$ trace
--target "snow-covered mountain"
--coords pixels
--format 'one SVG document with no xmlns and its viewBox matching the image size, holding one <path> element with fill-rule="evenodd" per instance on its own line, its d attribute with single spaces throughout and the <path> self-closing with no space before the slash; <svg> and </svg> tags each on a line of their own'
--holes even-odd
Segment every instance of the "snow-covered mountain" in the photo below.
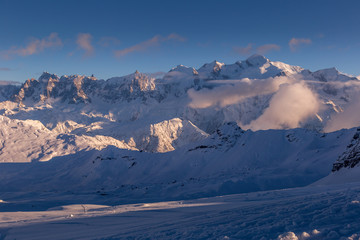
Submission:
<svg viewBox="0 0 360 240">
<path fill-rule="evenodd" d="M 30 79 L 21 85 L 0 85 L 0 212 L 0 238 L 29 238 L 40 239 L 38 233 L 43 233 L 44 239 L 49 239 L 48 232 L 38 231 L 54 224 L 72 221 L 77 224 L 64 225 L 64 229 L 78 229 L 77 235 L 85 239 L 105 236 L 103 232 L 95 229 L 96 220 L 107 226 L 109 239 L 129 237 L 129 232 L 118 228 L 113 221 L 124 222 L 123 214 L 133 211 L 159 210 L 170 218 L 180 208 L 191 207 L 190 212 L 181 212 L 183 221 L 199 224 L 206 224 L 207 234 L 197 232 L 199 228 L 187 225 L 179 232 L 173 232 L 173 225 L 168 225 L 165 234 L 163 221 L 154 229 L 153 216 L 140 224 L 148 224 L 150 231 L 143 231 L 143 238 L 169 238 L 174 237 L 226 239 L 230 237 L 245 239 L 310 239 L 337 239 L 341 236 L 357 237 L 359 232 L 358 213 L 360 183 L 360 116 L 359 111 L 360 79 L 340 72 L 334 68 L 312 72 L 300 67 L 272 61 L 260 55 L 254 55 L 244 61 L 228 64 L 213 61 L 197 69 L 180 64 L 158 78 L 151 74 L 136 73 L 106 80 L 81 75 L 61 76 L 45 72 L 37 79 Z M 334 227 L 334 219 L 347 225 Z M 203 216 L 194 218 L 194 207 Z M 134 205 L 111 207 L 126 202 Z M 239 222 L 239 214 L 245 218 L 244 223 Z M 204 198 L 199 200 L 179 201 L 193 198 Z M 240 193 L 240 195 L 224 196 L 219 195 Z M 177 202 L 162 202 L 171 199 Z M 60 235 L 66 240 L 68 235 Z"/>
<path fill-rule="evenodd" d="M 115 194 L 121 199 L 135 199 L 139 197 L 153 199 L 192 198 L 225 194 L 304 186 L 328 175 L 331 171 L 332 164 L 343 151 L 351 140 L 355 130 L 345 130 L 327 134 L 319 133 L 302 129 L 256 131 L 244 131 L 234 123 L 227 123 L 207 138 L 180 147 L 173 151 L 165 153 L 150 153 L 120 149 L 118 146 L 111 146 L 98 150 L 90 150 L 85 149 L 65 156 L 55 157 L 50 161 L 44 162 L 35 162 L 19 165 L 10 163 L 1 165 L 0 184 L 2 190 L 11 189 L 39 191 L 85 191 Z M 38 178 L 42 180 L 36 184 L 28 185 L 22 183 L 27 182 L 35 183 Z"/>
<path fill-rule="evenodd" d="M 359 88 L 359 82 L 357 78 L 341 73 L 335 69 L 320 70 L 313 73 L 300 67 L 294 66 L 279 62 L 273 62 L 260 55 L 254 55 L 246 60 L 227 65 L 216 61 L 205 65 L 197 69 L 180 65 L 172 69 L 161 78 L 156 79 L 148 75 L 137 72 L 123 77 L 116 77 L 106 80 L 97 80 L 96 78 L 76 75 L 59 77 L 55 74 L 43 73 L 38 80 L 29 79 L 20 87 L 11 86 L 11 90 L 1 91 L 2 99 L 19 103 L 20 108 L 3 110 L 14 112 L 11 118 L 30 119 L 38 119 L 46 125 L 50 124 L 55 125 L 66 116 L 54 116 L 51 123 L 42 118 L 42 114 L 38 114 L 39 107 L 47 111 L 51 108 L 61 109 L 57 115 L 62 115 L 64 110 L 75 115 L 79 112 L 88 115 L 106 118 L 110 116 L 115 121 L 125 123 L 143 121 L 152 124 L 175 118 L 179 118 L 190 121 L 201 129 L 208 133 L 212 133 L 216 128 L 229 121 L 234 121 L 244 128 L 252 128 L 251 122 L 259 118 L 272 103 L 273 96 L 281 89 L 292 96 L 292 91 L 283 86 L 292 85 L 301 82 L 305 88 L 310 88 L 310 94 L 315 95 L 318 107 L 304 116 L 299 116 L 296 124 L 291 124 L 287 119 L 280 125 L 272 128 L 281 128 L 302 127 L 328 131 L 335 130 L 331 121 L 334 115 L 344 110 L 351 103 Z M 76 118 L 75 122 L 83 124 L 84 118 Z M 31 113 L 33 107 L 38 108 L 34 117 Z M 290 106 L 286 111 L 290 111 L 296 107 Z M 289 103 L 296 105 L 296 99 Z M 298 99 L 303 95 L 299 92 Z"/>
<path fill-rule="evenodd" d="M 338 184 L 353 182 L 360 182 L 360 128 L 357 128 L 352 137 L 351 140 L 342 154 L 340 154 L 337 160 L 333 164 L 332 173 L 320 180 L 315 183 L 315 185 L 319 185 Z"/>
<path fill-rule="evenodd" d="M 239 61 L 233 64 L 226 64 L 215 61 L 204 65 L 198 69 L 179 65 L 158 79 L 138 72 L 122 77 L 116 77 L 105 80 L 80 75 L 59 76 L 45 72 L 37 79 L 30 79 L 20 86 L 0 86 L 2 100 L 0 104 L 1 162 L 33 162 L 23 165 L 23 171 L 16 182 L 20 183 L 21 176 L 37 177 L 28 171 L 49 176 L 48 186 L 67 186 L 62 180 L 65 175 L 76 182 L 73 187 L 97 189 L 106 183 L 114 188 L 122 185 L 135 186 L 139 189 L 153 188 L 152 195 L 166 188 L 168 196 L 186 196 L 186 192 L 195 197 L 201 190 L 208 195 L 223 193 L 260 190 L 306 185 L 329 174 L 333 164 L 349 145 L 354 131 L 353 127 L 360 125 L 355 110 L 358 106 L 357 96 L 360 91 L 360 81 L 356 78 L 340 72 L 334 68 L 312 72 L 300 67 L 272 61 L 260 55 L 254 55 L 244 61 Z M 5 173 L 1 182 L 11 185 L 13 181 Z M 4 171 L 16 165 L 3 164 Z M 351 129 L 326 134 L 342 128 Z M 104 181 L 104 174 L 108 176 L 109 181 Z M 165 185 L 173 180 L 175 185 Z"/>
</svg>

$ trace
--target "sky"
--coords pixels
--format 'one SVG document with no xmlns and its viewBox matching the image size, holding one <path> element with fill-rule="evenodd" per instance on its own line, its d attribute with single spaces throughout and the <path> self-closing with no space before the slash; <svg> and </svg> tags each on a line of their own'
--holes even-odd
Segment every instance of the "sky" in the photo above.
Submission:
<svg viewBox="0 0 360 240">
<path fill-rule="evenodd" d="M 360 19 L 359 15 L 360 1 L 356 0 L 335 1 L 331 0 L 320 0 L 314 1 L 276 0 L 272 1 L 248 0 L 198 1 L 152 0 L 113 1 L 75 0 L 0 0 L 0 81 L 12 81 L 23 82 L 29 78 L 38 78 L 44 70 L 61 75 L 81 74 L 88 75 L 94 74 L 97 78 L 106 79 L 115 76 L 122 76 L 138 71 L 147 73 L 154 72 L 165 72 L 180 64 L 197 68 L 208 62 L 215 60 L 229 64 L 245 59 L 255 53 L 261 54 L 273 61 L 280 61 L 293 65 L 297 65 L 314 71 L 325 68 L 334 67 L 341 71 L 355 76 L 360 75 Z"/>
</svg>

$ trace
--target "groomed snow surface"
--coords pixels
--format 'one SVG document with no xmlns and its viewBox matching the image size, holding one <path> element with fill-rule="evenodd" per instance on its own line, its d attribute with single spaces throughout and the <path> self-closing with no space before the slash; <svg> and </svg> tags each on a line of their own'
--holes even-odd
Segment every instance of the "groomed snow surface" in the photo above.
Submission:
<svg viewBox="0 0 360 240">
<path fill-rule="evenodd" d="M 360 183 L 343 185 L 318 186 L 222 196 L 185 201 L 177 201 L 116 205 L 116 199 L 106 199 L 114 204 L 106 205 L 75 204 L 55 207 L 51 207 L 55 202 L 43 200 L 42 205 L 48 205 L 49 209 L 45 211 L 25 211 L 17 212 L 5 210 L 7 202 L 1 202 L 3 211 L 0 216 L 0 233 L 1 239 L 142 239 L 284 239 L 360 239 Z M 71 199 L 71 194 L 63 198 Z"/>
</svg>

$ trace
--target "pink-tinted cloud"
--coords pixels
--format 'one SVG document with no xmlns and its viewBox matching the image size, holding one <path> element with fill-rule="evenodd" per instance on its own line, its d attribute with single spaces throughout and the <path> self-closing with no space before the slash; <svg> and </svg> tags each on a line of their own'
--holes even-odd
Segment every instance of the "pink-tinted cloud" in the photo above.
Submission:
<svg viewBox="0 0 360 240">
<path fill-rule="evenodd" d="M 234 47 L 234 51 L 241 55 L 246 56 L 247 56 L 254 53 L 263 54 L 264 54 L 270 51 L 276 50 L 280 50 L 280 46 L 276 44 L 266 44 L 255 48 L 254 45 L 255 44 L 250 43 L 245 47 Z"/>
<path fill-rule="evenodd" d="M 162 39 L 162 41 L 164 41 L 173 40 L 181 42 L 185 42 L 186 40 L 187 39 L 175 33 L 173 33 Z"/>
<path fill-rule="evenodd" d="M 84 56 L 88 57 L 89 56 L 93 55 L 94 51 L 94 48 L 91 43 L 92 38 L 91 34 L 87 33 L 79 33 L 77 37 L 77 41 L 76 42 L 81 49 L 85 51 Z"/>
<path fill-rule="evenodd" d="M 4 80 L 0 80 L 0 85 L 20 85 L 21 83 L 20 82 L 12 81 Z"/>
<path fill-rule="evenodd" d="M 233 48 L 235 52 L 241 55 L 246 55 L 244 56 L 250 55 L 253 51 L 253 45 L 254 44 L 250 43 L 245 47 L 235 47 Z"/>
<path fill-rule="evenodd" d="M 289 43 L 290 50 L 294 52 L 295 51 L 299 48 L 300 45 L 308 45 L 312 43 L 311 39 L 303 38 L 293 38 L 289 41 L 288 45 Z"/>
<path fill-rule="evenodd" d="M 183 42 L 187 40 L 183 37 L 177 34 L 173 33 L 165 37 L 160 36 L 162 35 L 157 35 L 152 38 L 140 43 L 124 49 L 114 51 L 115 56 L 118 57 L 122 57 L 133 52 L 136 52 L 143 51 L 149 48 L 157 45 L 163 42 L 170 41 L 170 40 L 175 41 Z"/>
<path fill-rule="evenodd" d="M 270 51 L 276 50 L 276 51 L 280 50 L 280 46 L 276 44 L 267 44 L 257 47 L 256 52 L 260 54 L 264 54 Z"/>
<path fill-rule="evenodd" d="M 315 36 L 318 38 L 324 38 L 326 36 L 322 33 L 320 33 Z"/>
<path fill-rule="evenodd" d="M 103 47 L 109 47 L 113 45 L 117 45 L 121 43 L 122 42 L 118 39 L 114 37 L 103 37 L 99 40 L 98 44 Z"/>
<path fill-rule="evenodd" d="M 0 67 L 0 71 L 11 71 L 11 69 L 6 67 Z"/>
<path fill-rule="evenodd" d="M 8 59 L 14 56 L 29 56 L 43 51 L 48 48 L 52 48 L 62 46 L 63 44 L 57 33 L 51 33 L 49 36 L 42 39 L 38 39 L 34 38 L 28 43 L 26 47 L 18 47 L 14 46 L 7 50 L 0 52 L 0 55 L 4 58 Z"/>
</svg>

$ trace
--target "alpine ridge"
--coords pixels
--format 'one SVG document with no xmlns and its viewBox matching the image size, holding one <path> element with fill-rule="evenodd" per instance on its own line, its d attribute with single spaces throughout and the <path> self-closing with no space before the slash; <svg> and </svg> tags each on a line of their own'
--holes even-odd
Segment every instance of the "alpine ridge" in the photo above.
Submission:
<svg viewBox="0 0 360 240">
<path fill-rule="evenodd" d="M 9 228 L 0 229 L 0 238 L 25 223 L 31 223 L 31 232 L 59 222 L 75 221 L 71 226 L 89 226 L 87 222 L 105 218 L 105 214 L 112 214 L 113 219 L 124 221 L 125 212 L 155 210 L 160 214 L 172 207 L 171 214 L 178 212 L 180 208 L 201 206 L 203 219 L 210 219 L 208 213 L 216 211 L 220 217 L 216 221 L 224 223 L 224 216 L 233 218 L 232 222 L 246 231 L 240 233 L 240 238 L 260 239 L 259 227 L 254 218 L 254 212 L 261 212 L 260 216 L 276 216 L 283 225 L 292 227 L 277 230 L 278 239 L 297 239 L 296 234 L 288 230 L 303 231 L 304 226 L 315 223 L 321 226 L 328 222 L 333 226 L 333 220 L 328 213 L 332 211 L 346 217 L 348 233 L 355 233 L 360 225 L 350 217 L 357 219 L 359 185 L 352 185 L 360 181 L 359 105 L 360 80 L 331 68 L 313 72 L 300 67 L 272 61 L 261 55 L 254 55 L 243 61 L 228 65 L 214 60 L 197 69 L 179 65 L 159 77 L 138 72 L 105 80 L 79 75 L 60 76 L 45 72 L 37 79 L 30 79 L 20 85 L 0 85 L 0 210 L 4 215 L 0 223 Z M 337 239 L 337 235 L 327 228 L 300 235 L 315 237 L 314 239 Z M 239 222 L 239 214 L 248 218 L 248 223 L 257 225 L 248 232 L 248 225 Z M 118 232 L 119 226 L 112 222 L 114 231 Z M 309 216 L 303 213 L 305 208 L 312 212 Z M 193 213 L 185 212 L 181 215 L 193 217 Z M 266 223 L 264 229 L 271 225 L 271 230 L 275 225 Z M 346 190 L 336 184 L 346 184 Z M 91 238 L 86 230 L 87 238 Z"/>
<path fill-rule="evenodd" d="M 0 91 L 3 100 L 0 105 L 1 162 L 23 162 L 22 175 L 32 177 L 38 170 L 49 176 L 65 174 L 75 181 L 83 182 L 81 175 L 86 177 L 91 189 L 97 191 L 103 187 L 103 174 L 108 171 L 112 188 L 108 191 L 115 191 L 120 185 L 136 187 L 153 197 L 165 188 L 168 197 L 198 196 L 201 191 L 206 195 L 273 189 L 306 185 L 321 179 L 331 172 L 332 164 L 337 168 L 348 161 L 336 161 L 350 143 L 356 126 L 360 125 L 352 109 L 357 107 L 357 95 L 360 91 L 360 80 L 331 68 L 313 72 L 300 67 L 272 61 L 261 55 L 253 55 L 247 59 L 233 64 L 226 64 L 215 61 L 208 63 L 197 69 L 181 65 L 175 67 L 159 78 L 138 72 L 122 77 L 114 77 L 106 80 L 80 75 L 60 76 L 45 72 L 37 79 L 30 79 L 21 85 L 0 85 Z M 4 172 L 2 182 L 14 187 L 8 175 Z M 62 180 L 54 178 L 48 186 L 63 185 Z M 124 177 L 113 180 L 119 170 Z M 139 192 L 125 192 L 135 198 Z M 15 165 L 5 164 L 3 172 Z M 156 190 L 146 191 L 152 186 L 157 186 Z M 275 175 L 281 169 L 284 174 Z M 175 181 L 174 185 L 163 185 Z M 278 184 L 284 181 L 288 184 Z"/>
</svg>

